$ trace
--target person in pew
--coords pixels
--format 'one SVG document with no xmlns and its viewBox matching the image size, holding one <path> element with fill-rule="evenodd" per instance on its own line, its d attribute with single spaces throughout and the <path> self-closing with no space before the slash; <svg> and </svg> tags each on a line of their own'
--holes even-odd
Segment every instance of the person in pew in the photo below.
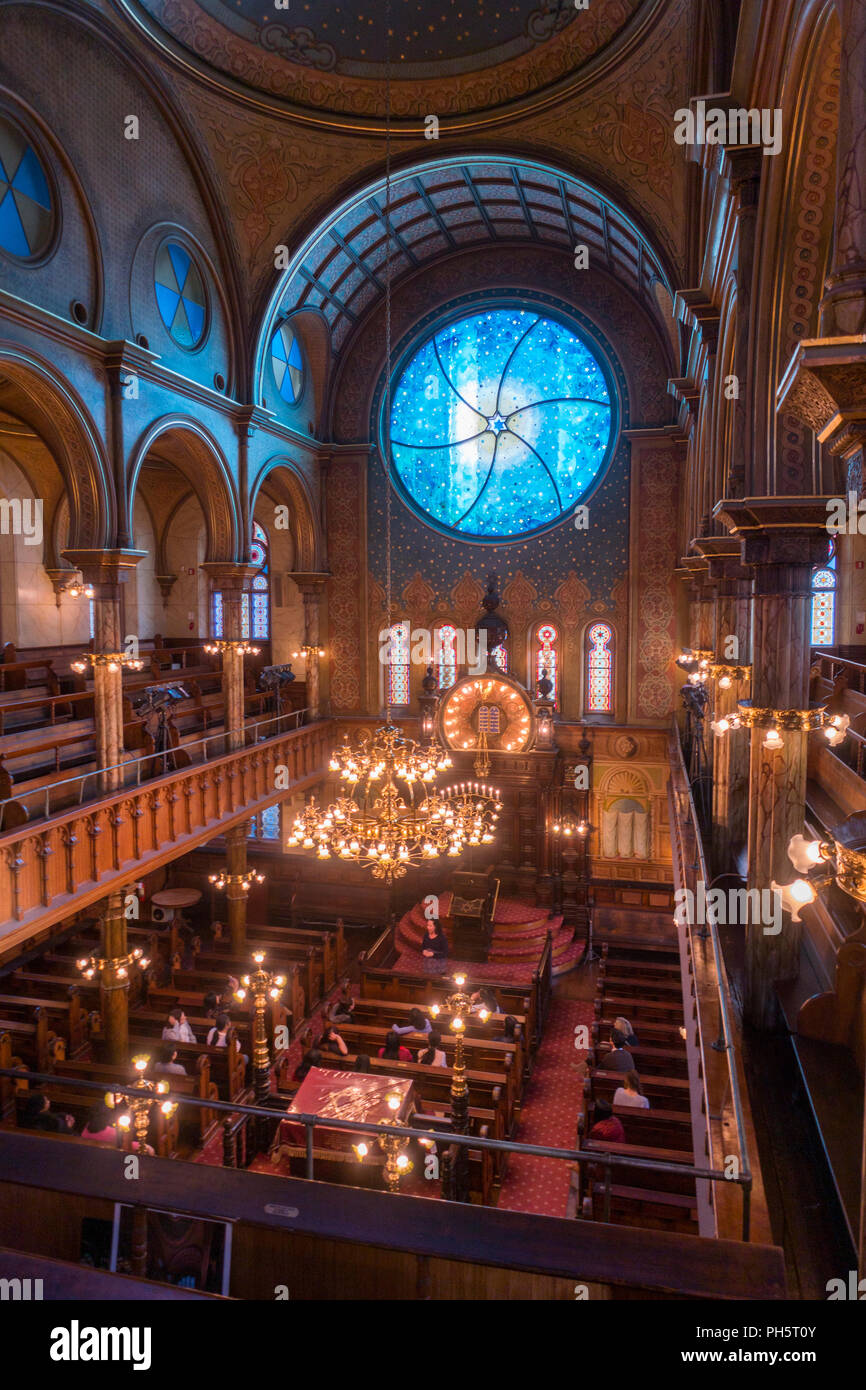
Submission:
<svg viewBox="0 0 866 1390">
<path fill-rule="evenodd" d="M 602 1098 L 595 1102 L 594 1111 L 594 1121 L 588 1137 L 595 1140 L 603 1140 L 613 1143 L 625 1143 L 625 1133 L 622 1123 L 618 1117 L 614 1116 L 611 1104 Z"/>
<path fill-rule="evenodd" d="M 74 1129 L 74 1118 L 70 1115 L 51 1112 L 49 1098 L 40 1092 L 35 1092 L 28 1097 L 22 1118 L 22 1126 L 46 1132 L 69 1133 Z"/>
<path fill-rule="evenodd" d="M 378 1057 L 393 1061 L 413 1061 L 412 1053 L 409 1049 L 401 1045 L 401 1038 L 399 1033 L 392 1028 L 387 1035 L 384 1045 L 378 1051 Z"/>
<path fill-rule="evenodd" d="M 227 1034 L 231 1025 L 229 1015 L 222 1011 L 217 1016 L 213 1027 L 209 1030 L 206 1041 L 206 1046 L 219 1048 L 227 1046 Z M 245 1069 L 249 1062 L 249 1058 L 245 1053 L 242 1058 Z M 240 1043 L 236 1037 L 235 1042 L 236 1051 L 240 1052 Z"/>
<path fill-rule="evenodd" d="M 206 1017 L 215 1020 L 220 1011 L 218 996 L 213 992 L 208 992 L 204 998 L 203 1005 Z"/>
<path fill-rule="evenodd" d="M 367 1074 L 371 1072 L 371 1064 L 370 1057 L 365 1054 L 358 1054 L 355 1061 L 354 1071 L 357 1073 Z"/>
<path fill-rule="evenodd" d="M 116 1144 L 117 1132 L 112 1111 L 105 1100 L 100 1100 L 94 1105 L 89 1114 L 88 1119 L 81 1133 L 81 1138 L 95 1142 L 107 1144 Z"/>
<path fill-rule="evenodd" d="M 318 1048 L 321 1052 L 337 1053 L 343 1056 L 347 1055 L 349 1050 L 345 1042 L 332 1023 L 327 1023 L 319 1041 Z"/>
<path fill-rule="evenodd" d="M 600 1070 L 626 1073 L 637 1070 L 632 1054 L 625 1049 L 625 1036 L 615 1028 L 611 1031 L 611 1050 L 599 1056 L 598 1063 Z"/>
<path fill-rule="evenodd" d="M 431 918 L 426 921 L 426 934 L 422 942 L 422 955 L 424 966 L 428 973 L 439 973 L 443 971 L 449 954 L 449 948 L 447 938 L 437 918 Z"/>
<path fill-rule="evenodd" d="M 617 1088 L 613 1097 L 613 1106 L 626 1106 L 637 1108 L 650 1109 L 650 1100 L 642 1091 L 640 1080 L 637 1071 L 631 1071 L 625 1075 L 623 1085 Z"/>
<path fill-rule="evenodd" d="M 407 1025 L 393 1025 L 392 1031 L 401 1036 L 413 1033 L 419 1033 L 430 1034 L 432 1027 L 431 1021 L 416 1006 L 409 1010 Z"/>
<path fill-rule="evenodd" d="M 623 1034 L 626 1046 L 631 1047 L 638 1046 L 638 1039 L 634 1033 L 630 1022 L 622 1016 L 618 1016 L 614 1021 L 614 1027 Z"/>
<path fill-rule="evenodd" d="M 322 1063 L 322 1055 L 318 1048 L 311 1048 L 304 1053 L 301 1061 L 295 1071 L 293 1079 L 296 1083 L 303 1081 L 311 1069 L 315 1067 L 321 1067 Z"/>
<path fill-rule="evenodd" d="M 163 1027 L 162 1036 L 163 1041 L 182 1042 L 196 1044 L 196 1038 L 186 1018 L 184 1011 L 178 1006 L 169 1011 L 167 1026 Z"/>
<path fill-rule="evenodd" d="M 177 1049 L 169 1042 L 161 1050 L 160 1057 L 154 1068 L 155 1073 L 164 1074 L 187 1075 L 186 1068 L 177 1061 Z"/>
<path fill-rule="evenodd" d="M 506 1015 L 503 1022 L 503 1035 L 505 1040 L 509 1041 L 513 1041 L 516 1035 L 517 1027 L 517 1021 L 515 1017 L 511 1015 Z"/>
<path fill-rule="evenodd" d="M 442 1067 L 447 1066 L 447 1059 L 445 1051 L 441 1047 L 441 1034 L 434 1030 L 428 1034 L 428 1047 L 420 1053 L 417 1060 L 421 1064 Z"/>
<path fill-rule="evenodd" d="M 494 990 L 488 986 L 482 986 L 470 996 L 470 1014 L 476 1014 L 482 1009 L 486 1009 L 488 1013 L 500 1013 L 499 1002 Z"/>
<path fill-rule="evenodd" d="M 327 1015 L 329 1021 L 333 1023 L 351 1023 L 356 1002 L 352 994 L 349 980 L 346 978 L 342 981 L 340 991 L 329 1007 Z"/>
</svg>

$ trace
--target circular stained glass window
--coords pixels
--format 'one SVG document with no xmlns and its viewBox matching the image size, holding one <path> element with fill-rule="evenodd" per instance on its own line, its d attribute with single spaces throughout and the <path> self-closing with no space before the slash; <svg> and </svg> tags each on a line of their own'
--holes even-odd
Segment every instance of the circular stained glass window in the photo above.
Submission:
<svg viewBox="0 0 866 1390">
<path fill-rule="evenodd" d="M 156 255 L 154 286 L 159 313 L 169 334 L 176 343 L 185 349 L 193 349 L 199 346 L 204 336 L 207 316 L 207 304 L 202 277 L 190 254 L 183 245 L 175 241 L 169 241 L 162 244 Z"/>
<path fill-rule="evenodd" d="M 0 248 L 17 259 L 28 260 L 39 256 L 48 246 L 54 222 L 51 193 L 43 166 L 33 147 L 18 128 L 0 117 Z"/>
<path fill-rule="evenodd" d="M 391 425 L 393 472 L 413 506 L 436 524 L 478 541 L 518 537 L 549 527 L 573 509 L 590 488 L 608 460 L 614 434 L 614 412 L 610 388 L 598 357 L 576 328 L 531 309 L 492 308 L 441 326 L 418 347 L 398 376 L 393 392 Z"/>
<path fill-rule="evenodd" d="M 275 381 L 280 395 L 288 404 L 294 404 L 299 400 L 303 386 L 304 374 L 303 358 L 298 340 L 289 323 L 282 323 L 276 330 L 271 341 L 271 360 Z"/>
</svg>

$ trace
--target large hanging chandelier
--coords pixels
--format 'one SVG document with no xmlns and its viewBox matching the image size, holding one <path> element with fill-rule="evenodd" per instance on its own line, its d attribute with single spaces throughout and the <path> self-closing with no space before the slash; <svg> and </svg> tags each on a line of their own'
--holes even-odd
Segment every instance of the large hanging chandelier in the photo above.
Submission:
<svg viewBox="0 0 866 1390">
<path fill-rule="evenodd" d="M 388 682 L 385 724 L 351 744 L 348 735 L 330 760 L 330 772 L 339 776 L 343 793 L 327 808 L 317 806 L 313 798 L 296 817 L 287 845 L 315 851 L 320 859 L 335 857 L 370 868 L 373 876 L 389 883 L 405 875 L 409 867 L 444 856 L 457 857 L 467 845 L 490 843 L 501 804 L 494 790 L 471 783 L 440 792 L 435 779 L 452 766 L 451 758 L 434 734 L 425 745 L 406 737 L 392 721 Z M 386 614 L 389 634 L 392 630 L 391 458 L 392 283 L 390 19 L 390 5 L 386 0 L 386 88 L 385 307 L 386 355 L 383 448 L 386 477 Z"/>
</svg>

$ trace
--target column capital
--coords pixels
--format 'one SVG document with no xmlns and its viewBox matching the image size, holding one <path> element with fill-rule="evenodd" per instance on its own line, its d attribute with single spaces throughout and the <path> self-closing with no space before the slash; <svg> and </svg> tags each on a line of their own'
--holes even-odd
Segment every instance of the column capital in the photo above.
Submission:
<svg viewBox="0 0 866 1390">
<path fill-rule="evenodd" d="M 225 592 L 242 592 L 245 586 L 258 572 L 259 567 L 247 562 L 223 561 L 204 561 L 201 566 L 216 589 Z"/>
<path fill-rule="evenodd" d="M 125 582 L 138 564 L 146 557 L 148 552 L 134 549 L 118 548 L 105 550 L 87 549 L 72 549 L 63 551 L 62 556 L 76 569 L 80 571 L 85 581 L 95 586 L 109 586 Z"/>
<path fill-rule="evenodd" d="M 829 534 L 827 528 L 827 498 L 822 496 L 767 496 L 740 499 L 724 498 L 716 505 L 713 516 L 724 524 L 740 544 L 743 563 L 752 566 L 775 565 L 810 568 L 826 559 Z"/>
<path fill-rule="evenodd" d="M 866 434 L 866 334 L 801 341 L 795 349 L 777 390 L 776 412 L 784 408 L 794 414 L 813 430 L 822 444 L 826 444 L 832 453 L 846 457 L 862 448 Z"/>
<path fill-rule="evenodd" d="M 326 583 L 331 577 L 330 572 L 288 572 L 288 577 L 293 581 L 304 596 L 320 595 Z"/>
</svg>

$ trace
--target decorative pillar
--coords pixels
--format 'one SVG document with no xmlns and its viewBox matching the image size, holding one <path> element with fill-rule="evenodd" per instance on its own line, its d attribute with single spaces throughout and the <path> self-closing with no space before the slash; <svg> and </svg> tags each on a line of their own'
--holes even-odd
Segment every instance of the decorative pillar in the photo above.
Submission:
<svg viewBox="0 0 866 1390">
<path fill-rule="evenodd" d="M 246 945 L 247 908 L 248 892 L 234 876 L 247 874 L 247 845 L 251 822 L 244 821 L 226 831 L 227 871 L 232 877 L 226 888 L 227 918 L 232 954 L 242 954 Z"/>
<path fill-rule="evenodd" d="M 747 490 L 747 463 L 753 456 L 752 442 L 754 405 L 751 384 L 754 378 L 751 360 L 752 344 L 752 307 L 758 207 L 761 176 L 765 162 L 760 150 L 745 148 L 725 151 L 725 166 L 730 176 L 732 190 L 737 197 L 737 260 L 736 273 L 737 293 L 734 360 L 734 374 L 738 380 L 740 393 L 733 415 L 733 437 L 728 474 L 725 483 L 725 496 L 733 498 L 742 498 Z"/>
<path fill-rule="evenodd" d="M 101 925 L 101 946 L 104 962 L 100 977 L 100 1005 L 104 1033 L 110 1062 L 114 1065 L 129 1064 L 129 1043 L 128 1020 L 129 988 L 127 923 L 124 907 L 124 892 L 116 892 L 109 895 Z"/>
<path fill-rule="evenodd" d="M 821 307 L 821 331 L 825 338 L 866 334 L 866 8 L 861 0 L 836 0 L 842 38 L 840 72 L 836 210 L 832 268 L 825 282 L 825 292 Z"/>
<path fill-rule="evenodd" d="M 808 734 L 802 726 L 809 703 L 811 570 L 826 548 L 825 512 L 813 499 L 759 498 L 725 503 L 721 518 L 742 537 L 744 562 L 754 569 L 752 648 L 752 710 L 785 712 L 779 749 L 764 747 L 767 729 L 758 725 L 726 736 L 750 739 L 749 763 L 748 890 L 769 890 L 772 881 L 785 882 L 791 877 L 786 847 L 792 835 L 803 832 Z M 770 920 L 743 923 L 746 939 L 745 1013 L 751 1025 L 771 1029 L 777 1018 L 774 982 L 797 977 L 802 927 L 786 916 L 778 933 Z"/>
<path fill-rule="evenodd" d="M 244 639 L 242 616 L 245 587 L 256 573 L 256 567 L 245 563 L 221 562 L 205 562 L 202 568 L 208 573 L 214 591 L 222 594 L 223 635 L 221 640 L 227 643 L 222 652 L 222 688 L 225 711 L 225 727 L 229 749 L 233 751 L 244 746 L 244 657 L 237 645 Z"/>
<path fill-rule="evenodd" d="M 318 718 L 320 710 L 320 613 L 325 584 L 330 575 L 324 573 L 297 572 L 290 575 L 297 585 L 302 595 L 304 607 L 304 643 L 306 662 L 305 680 L 306 686 L 306 703 L 312 719 Z"/>
<path fill-rule="evenodd" d="M 712 831 L 711 851 L 713 876 L 732 870 L 734 853 L 746 845 L 748 818 L 749 743 L 745 736 L 735 733 L 733 737 L 713 738 Z M 712 644 L 717 664 L 733 667 L 748 667 L 751 662 L 751 575 L 741 563 L 738 546 L 735 553 L 731 552 L 732 538 L 711 542 L 720 552 L 710 556 L 710 574 L 716 585 L 716 628 Z M 738 701 L 750 698 L 750 682 L 746 675 L 741 678 L 732 677 L 730 685 L 721 686 L 718 677 L 712 682 L 715 720 L 737 713 Z M 722 544 L 728 547 L 727 553 L 721 553 Z"/>
<path fill-rule="evenodd" d="M 64 557 L 82 574 L 85 583 L 93 587 L 94 621 L 93 654 L 117 654 L 124 652 L 121 610 L 121 586 L 147 552 L 130 550 L 95 551 L 71 550 L 63 552 Z M 92 668 L 97 761 L 100 768 L 100 789 L 104 792 L 116 790 L 122 783 L 119 765 L 123 751 L 122 666 L 118 663 L 113 669 L 104 663 Z"/>
</svg>

